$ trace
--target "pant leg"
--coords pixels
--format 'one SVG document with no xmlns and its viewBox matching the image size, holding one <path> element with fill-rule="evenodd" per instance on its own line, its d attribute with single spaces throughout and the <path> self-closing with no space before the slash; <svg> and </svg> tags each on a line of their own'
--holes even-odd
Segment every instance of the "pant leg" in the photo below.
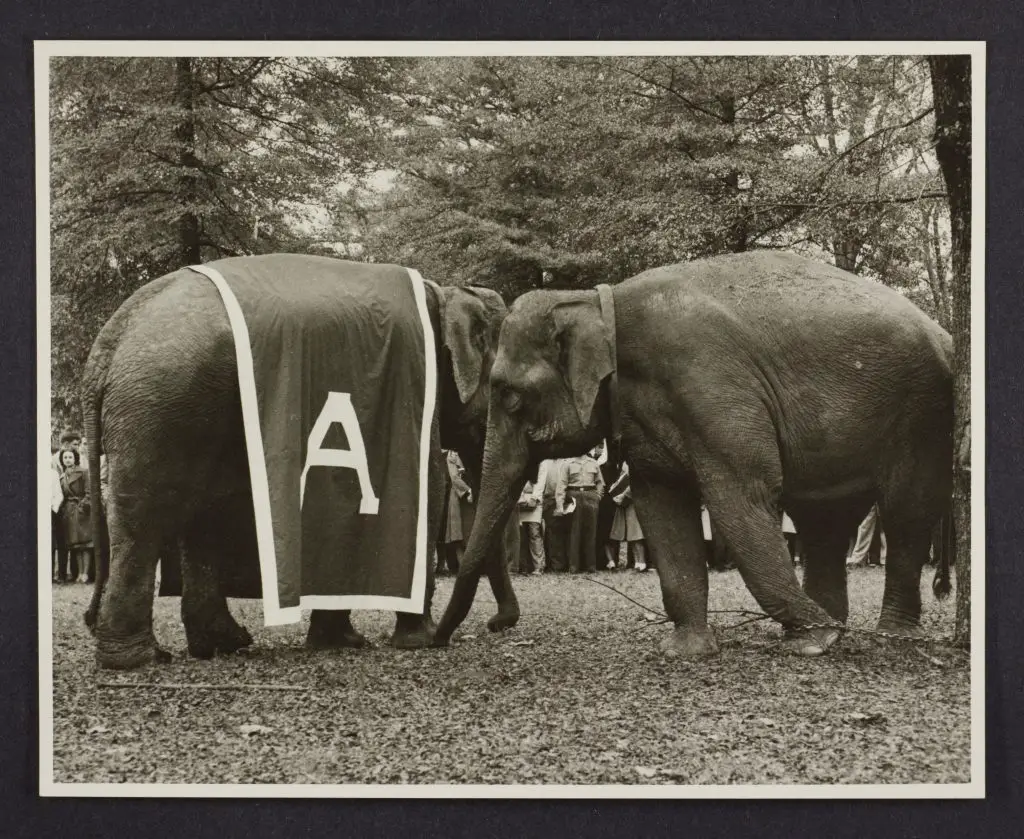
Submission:
<svg viewBox="0 0 1024 839">
<path fill-rule="evenodd" d="M 583 515 L 580 493 L 575 490 L 570 490 L 567 494 L 570 500 L 575 501 L 575 510 L 563 519 L 567 519 L 568 536 L 567 555 L 568 569 L 570 573 L 579 573 L 581 569 L 581 562 L 582 540 L 581 526 Z"/>
<path fill-rule="evenodd" d="M 584 491 L 579 494 L 578 505 L 582 503 L 580 522 L 581 534 L 580 561 L 584 571 L 591 572 L 596 572 L 598 559 L 597 528 L 597 520 L 600 497 L 596 491 Z"/>
<path fill-rule="evenodd" d="M 517 569 L 520 573 L 526 574 L 533 570 L 533 566 L 532 557 L 529 550 L 529 522 L 524 522 L 519 525 L 520 534 Z"/>
<path fill-rule="evenodd" d="M 95 549 L 91 548 L 83 551 L 82 556 L 83 572 L 85 575 L 87 584 L 95 582 Z"/>
<path fill-rule="evenodd" d="M 877 507 L 873 506 L 859 527 L 853 549 L 847 560 L 847 564 L 865 564 L 874 534 L 877 515 Z"/>
<path fill-rule="evenodd" d="M 540 522 L 529 522 L 526 524 L 527 532 L 527 541 L 530 555 L 534 571 L 544 571 L 546 563 L 544 540 L 542 530 L 542 526 Z"/>
<path fill-rule="evenodd" d="M 69 563 L 69 550 L 66 541 L 66 533 L 63 521 L 60 515 L 57 514 L 54 526 L 54 543 L 57 551 L 58 579 L 62 581 L 68 579 Z"/>
<path fill-rule="evenodd" d="M 543 515 L 545 524 L 545 551 L 548 563 L 548 569 L 553 572 L 563 572 L 567 570 L 567 558 L 566 554 L 567 542 L 566 518 L 554 516 L 554 502 L 549 499 L 545 499 Z"/>
</svg>

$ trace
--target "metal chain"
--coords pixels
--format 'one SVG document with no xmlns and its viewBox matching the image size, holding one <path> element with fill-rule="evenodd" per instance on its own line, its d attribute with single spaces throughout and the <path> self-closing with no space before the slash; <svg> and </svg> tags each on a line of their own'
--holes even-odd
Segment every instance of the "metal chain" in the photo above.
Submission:
<svg viewBox="0 0 1024 839">
<path fill-rule="evenodd" d="M 822 622 L 824 623 L 809 624 L 798 627 L 796 631 L 833 628 L 837 629 L 842 633 L 846 632 L 862 634 L 894 640 L 918 642 L 947 643 L 952 641 L 953 637 L 949 635 L 941 636 L 909 636 L 896 633 L 857 627 L 851 627 L 832 622 Z"/>
<path fill-rule="evenodd" d="M 851 627 L 835 622 L 819 622 L 800 626 L 795 629 L 801 631 L 806 630 L 835 628 L 842 632 L 855 633 L 893 640 L 934 643 L 951 643 L 953 639 L 952 635 L 936 636 L 907 636 L 902 634 L 856 627 Z M 615 587 L 596 579 L 583 576 L 584 580 L 603 586 L 618 594 L 627 600 L 644 609 L 649 613 L 658 615 L 663 619 L 649 623 L 666 623 L 670 620 L 666 615 L 630 597 Z M 748 610 L 707 610 L 711 613 L 741 613 L 767 619 L 773 619 L 769 615 Z M 733 626 L 721 628 L 725 631 L 737 627 Z M 745 621 L 738 625 L 746 625 Z"/>
</svg>

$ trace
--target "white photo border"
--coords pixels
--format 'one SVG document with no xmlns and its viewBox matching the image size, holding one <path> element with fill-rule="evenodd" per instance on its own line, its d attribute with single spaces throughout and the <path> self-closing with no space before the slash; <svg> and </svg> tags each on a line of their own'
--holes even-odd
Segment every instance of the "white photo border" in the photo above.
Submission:
<svg viewBox="0 0 1024 839">
<path fill-rule="evenodd" d="M 984 41 L 353 41 L 38 40 L 34 42 L 37 233 L 37 367 L 39 687 L 39 777 L 41 797 L 212 798 L 611 799 L 971 799 L 985 798 L 985 331 L 985 103 L 987 54 Z M 61 783 L 54 780 L 51 542 L 49 487 L 51 418 L 49 112 L 49 59 L 67 56 L 151 57 L 416 56 L 489 56 L 814 55 L 942 55 L 965 54 L 972 58 L 971 439 L 971 461 L 982 466 L 972 474 L 971 665 L 971 781 L 959 784 L 587 785 L 217 784 Z"/>
</svg>

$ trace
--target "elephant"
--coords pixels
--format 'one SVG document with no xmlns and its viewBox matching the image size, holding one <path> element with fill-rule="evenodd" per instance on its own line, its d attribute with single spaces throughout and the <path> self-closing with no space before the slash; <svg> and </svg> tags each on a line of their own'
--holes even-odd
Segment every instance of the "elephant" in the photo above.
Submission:
<svg viewBox="0 0 1024 839">
<path fill-rule="evenodd" d="M 179 551 L 181 566 L 181 611 L 190 655 L 203 659 L 251 645 L 252 637 L 230 614 L 224 592 L 242 578 L 259 581 L 253 504 L 243 429 L 236 357 L 228 317 L 212 282 L 186 268 L 146 283 L 119 308 L 97 335 L 83 374 L 83 406 L 92 478 L 90 490 L 95 527 L 101 534 L 96 584 L 85 619 L 96 640 L 96 661 L 103 668 L 127 669 L 170 658 L 157 644 L 151 625 L 155 572 L 160 551 Z M 481 466 L 487 404 L 487 384 L 505 306 L 499 294 L 486 288 L 441 286 L 426 281 L 426 303 L 436 340 L 438 381 L 428 478 L 428 534 L 438 534 L 444 489 L 442 446 L 459 451 L 476 494 Z M 352 627 L 349 611 L 313 610 L 307 646 L 363 646 L 367 641 Z M 424 614 L 397 614 L 392 644 L 405 649 L 429 646 L 434 626 L 429 610 L 433 591 L 433 562 L 429 564 Z M 514 625 L 520 610 L 505 564 L 490 562 L 488 573 L 498 606 L 494 628 Z M 106 455 L 109 487 L 106 514 L 101 513 L 99 455 Z M 303 260 L 324 258 L 288 255 L 290 269 L 301 279 Z M 258 584 L 244 596 L 260 596 Z"/>
<path fill-rule="evenodd" d="M 719 648 L 707 621 L 708 578 L 700 515 L 701 498 L 751 594 L 768 615 L 784 627 L 784 646 L 798 655 L 821 655 L 838 641 L 848 613 L 845 555 L 850 537 L 873 503 L 879 502 L 890 546 L 878 629 L 907 636 L 920 633 L 920 575 L 928 554 L 931 530 L 951 502 L 953 402 L 951 336 L 905 297 L 882 284 L 788 252 L 749 251 L 652 269 L 617 284 L 586 291 L 530 291 L 515 301 L 502 325 L 492 375 L 478 515 L 450 601 L 437 627 L 434 644 L 445 645 L 471 606 L 488 548 L 516 503 L 522 484 L 539 460 L 580 454 L 605 437 L 629 464 L 638 516 L 657 568 L 666 611 L 675 626 L 660 646 L 668 656 L 711 656 Z M 784 508 L 802 538 L 806 566 L 801 589 L 780 526 Z M 948 564 L 933 586 L 939 597 L 949 585 Z"/>
</svg>

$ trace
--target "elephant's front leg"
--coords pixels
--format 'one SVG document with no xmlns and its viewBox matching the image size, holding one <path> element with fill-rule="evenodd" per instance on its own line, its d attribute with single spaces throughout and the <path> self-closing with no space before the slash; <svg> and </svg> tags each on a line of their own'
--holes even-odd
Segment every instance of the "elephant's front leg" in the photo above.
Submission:
<svg viewBox="0 0 1024 839">
<path fill-rule="evenodd" d="M 399 649 L 420 649 L 432 646 L 434 638 L 435 628 L 431 613 L 431 607 L 434 588 L 434 563 L 428 559 L 426 571 L 427 577 L 424 610 L 421 614 L 396 612 L 396 619 L 395 628 L 390 640 L 391 645 Z"/>
<path fill-rule="evenodd" d="M 229 610 L 226 599 L 221 593 L 216 565 L 217 553 L 215 547 L 206 543 L 202 535 L 194 534 L 177 542 L 181 562 L 182 584 L 181 615 L 185 630 L 189 654 L 195 658 L 208 659 L 219 653 L 229 654 L 252 644 L 253 640 L 249 632 L 234 619 Z"/>
<path fill-rule="evenodd" d="M 437 423 L 435 418 L 433 430 L 433 444 L 429 455 L 428 474 L 427 530 L 432 539 L 427 543 L 426 573 L 426 584 L 423 614 L 397 613 L 395 627 L 390 641 L 393 646 L 400 649 L 419 649 L 433 645 L 435 626 L 432 616 L 432 603 L 435 586 L 435 570 L 432 554 L 434 547 L 433 535 L 439 533 L 445 506 L 444 476 L 446 465 L 437 437 Z"/>
<path fill-rule="evenodd" d="M 708 587 L 707 560 L 697 495 L 680 488 L 646 480 L 635 471 L 631 479 L 633 496 L 646 543 L 659 575 L 665 609 L 675 628 L 661 643 L 661 648 L 667 655 L 692 657 L 717 654 L 718 647 L 707 621 Z"/>
<path fill-rule="evenodd" d="M 766 489 L 731 480 L 724 486 L 719 484 L 708 490 L 708 507 L 712 517 L 735 559 L 746 586 L 763 610 L 787 630 L 786 645 L 792 652 L 807 656 L 821 655 L 840 639 L 840 630 L 834 626 L 839 622 L 800 588 L 781 528 L 781 516 L 774 513 L 762 499 L 770 496 Z M 808 564 L 815 560 L 808 554 Z"/>
<path fill-rule="evenodd" d="M 351 620 L 351 612 L 347 610 L 312 610 L 310 617 L 310 623 L 306 639 L 306 646 L 312 649 L 361 648 L 369 645 L 369 641 L 353 627 Z"/>
</svg>

